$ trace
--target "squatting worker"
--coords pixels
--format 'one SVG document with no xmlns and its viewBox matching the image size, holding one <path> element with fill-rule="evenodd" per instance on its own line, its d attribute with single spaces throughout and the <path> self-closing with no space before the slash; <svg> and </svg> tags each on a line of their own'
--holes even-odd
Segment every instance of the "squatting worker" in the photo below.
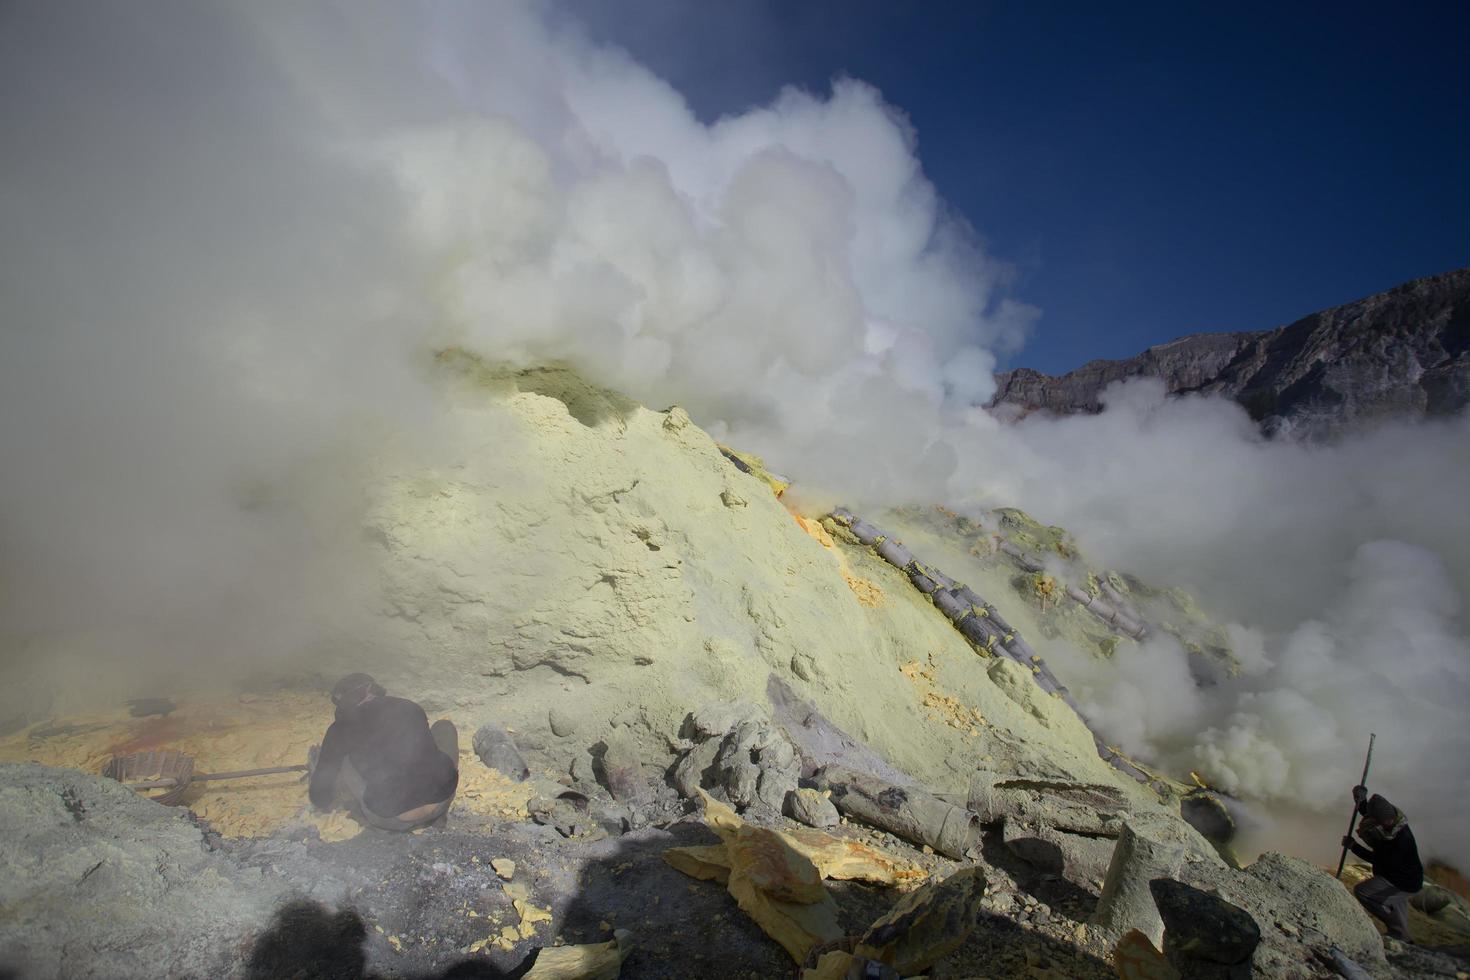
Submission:
<svg viewBox="0 0 1470 980">
<path fill-rule="evenodd" d="M 1362 819 L 1356 831 L 1366 847 L 1346 835 L 1341 843 L 1359 857 L 1372 863 L 1373 877 L 1355 887 L 1354 894 L 1367 911 L 1384 922 L 1391 937 L 1406 942 L 1410 941 L 1408 926 L 1408 898 L 1423 888 L 1423 869 L 1413 835 L 1402 812 L 1379 794 L 1368 796 L 1366 788 L 1360 785 L 1353 788 L 1353 796 Z"/>
<path fill-rule="evenodd" d="M 366 824 L 386 830 L 405 831 L 432 823 L 447 813 L 459 781 L 457 729 L 446 719 L 429 726 L 425 711 L 413 701 L 390 696 L 367 674 L 355 673 L 340 679 L 330 694 L 337 709 L 312 766 L 309 793 L 312 804 L 323 811 L 344 803 L 357 810 Z"/>
</svg>

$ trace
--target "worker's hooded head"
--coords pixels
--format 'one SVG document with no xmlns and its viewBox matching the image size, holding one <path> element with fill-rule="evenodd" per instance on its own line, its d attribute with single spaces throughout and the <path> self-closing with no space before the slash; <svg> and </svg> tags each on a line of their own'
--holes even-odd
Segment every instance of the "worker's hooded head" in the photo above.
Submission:
<svg viewBox="0 0 1470 980">
<path fill-rule="evenodd" d="M 1395 806 L 1380 795 L 1375 794 L 1367 800 L 1363 811 L 1365 818 L 1363 828 L 1363 838 L 1371 845 L 1376 845 L 1395 836 L 1406 822 L 1404 814 Z"/>
<path fill-rule="evenodd" d="M 371 676 L 365 673 L 352 673 L 339 680 L 332 690 L 331 699 L 340 711 L 353 709 L 370 698 L 383 696 L 386 692 Z"/>
</svg>

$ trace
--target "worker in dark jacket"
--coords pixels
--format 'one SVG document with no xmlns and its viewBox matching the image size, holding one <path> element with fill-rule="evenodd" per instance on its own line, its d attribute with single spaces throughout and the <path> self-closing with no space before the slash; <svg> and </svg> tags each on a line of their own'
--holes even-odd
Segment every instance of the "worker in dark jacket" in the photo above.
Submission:
<svg viewBox="0 0 1470 980">
<path fill-rule="evenodd" d="M 410 830 L 436 821 L 447 812 L 458 784 L 458 748 L 456 727 L 446 719 L 429 726 L 425 711 L 411 700 L 389 696 L 368 674 L 355 673 L 341 679 L 330 694 L 336 707 L 335 720 L 328 728 L 312 768 L 309 791 L 312 804 L 320 809 L 331 809 L 343 802 L 357 810 L 364 823 L 387 830 Z"/>
<path fill-rule="evenodd" d="M 1345 835 L 1342 845 L 1371 864 L 1374 876 L 1354 888 L 1354 895 L 1370 913 L 1384 922 L 1391 937 L 1406 942 L 1410 941 L 1408 926 L 1408 898 L 1423 888 L 1423 870 L 1415 840 L 1402 811 L 1378 794 L 1368 797 L 1366 787 L 1354 786 L 1353 795 L 1362 819 L 1356 831 L 1366 847 Z"/>
</svg>

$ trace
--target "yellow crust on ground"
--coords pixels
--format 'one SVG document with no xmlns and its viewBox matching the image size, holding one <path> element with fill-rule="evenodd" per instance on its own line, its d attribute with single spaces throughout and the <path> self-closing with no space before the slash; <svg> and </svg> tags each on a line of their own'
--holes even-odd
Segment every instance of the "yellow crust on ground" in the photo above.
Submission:
<svg viewBox="0 0 1470 980">
<path fill-rule="evenodd" d="M 872 581 L 857 575 L 852 571 L 846 558 L 836 547 L 830 535 L 819 521 L 794 514 L 795 521 L 805 532 L 829 551 L 838 565 L 842 577 L 861 605 L 871 608 L 881 606 L 886 598 L 882 588 Z"/>
<path fill-rule="evenodd" d="M 282 691 L 267 694 L 203 695 L 176 698 L 179 708 L 165 717 L 132 718 L 124 711 L 59 718 L 0 739 L 0 762 L 33 762 L 98 774 L 113 756 L 161 748 L 174 749 L 194 757 L 196 773 L 304 764 L 309 748 L 320 741 L 334 714 L 325 694 Z M 191 785 L 182 803 L 227 837 L 262 837 L 305 824 L 315 827 L 325 841 L 343 840 L 356 835 L 363 828 L 344 811 L 320 812 L 310 806 L 303 774 L 290 773 Z M 450 814 L 467 814 L 516 821 L 527 817 L 525 804 L 532 791 L 483 765 L 468 747 L 471 720 L 452 717 L 460 731 L 460 783 Z M 49 729 L 76 728 L 74 732 L 41 738 Z"/>
</svg>

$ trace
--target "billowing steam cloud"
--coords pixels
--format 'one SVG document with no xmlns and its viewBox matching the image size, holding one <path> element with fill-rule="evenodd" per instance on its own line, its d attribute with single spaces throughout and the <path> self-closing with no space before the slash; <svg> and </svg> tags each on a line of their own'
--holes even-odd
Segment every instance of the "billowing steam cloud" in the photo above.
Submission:
<svg viewBox="0 0 1470 980">
<path fill-rule="evenodd" d="M 1342 803 L 1368 729 L 1380 732 L 1383 783 L 1444 851 L 1470 858 L 1455 806 L 1470 780 L 1463 722 L 1470 660 L 1459 611 L 1470 577 L 1463 495 L 1470 469 L 1465 423 L 1384 432 L 1327 450 L 1264 444 L 1233 405 L 1164 399 L 1154 386 L 1126 385 L 1101 417 L 1001 426 L 974 407 L 991 394 L 994 353 L 1019 347 L 1035 312 L 1003 295 L 1008 276 L 924 179 L 908 121 L 865 83 L 840 79 L 828 95 L 783 91 L 769 105 L 704 126 L 671 88 L 620 52 L 594 45 L 550 8 L 506 4 L 161 6 L 49 3 L 0 10 L 0 216 L 7 231 L 0 263 L 0 620 L 9 657 L 39 636 L 107 630 L 107 651 L 300 651 L 352 603 L 358 465 L 371 453 L 446 438 L 420 367 L 431 350 L 458 345 L 512 363 L 563 361 L 654 406 L 683 403 L 703 425 L 758 450 L 811 486 L 860 502 L 1016 503 L 1076 531 L 1089 551 L 1118 567 L 1196 587 L 1236 629 L 1250 669 L 1240 682 L 1197 691 L 1177 650 L 1158 642 L 1105 665 L 1067 665 L 1113 736 L 1178 765 L 1200 766 L 1238 792 L 1325 808 Z"/>
<path fill-rule="evenodd" d="M 1470 776 L 1470 732 L 1464 723 L 1470 674 L 1463 599 L 1470 591 L 1470 543 L 1459 498 L 1470 472 L 1470 420 L 1388 426 L 1327 448 L 1263 442 L 1234 404 L 1196 399 L 1166 401 L 1157 382 L 1136 382 L 1113 388 L 1102 416 L 1024 423 L 1013 433 L 1017 464 L 1014 492 L 1049 520 L 1084 529 L 1084 544 L 1106 563 L 1197 591 L 1217 617 L 1233 623 L 1232 639 L 1244 676 L 1214 687 L 1196 688 L 1179 645 L 1166 636 L 1121 651 L 1114 663 L 1097 663 L 1060 647 L 1050 652 L 1095 719 L 1120 743 L 1181 770 L 1197 767 L 1225 788 L 1251 798 L 1331 814 L 1311 823 L 1315 837 L 1294 842 L 1296 850 L 1327 858 L 1346 818 L 1345 790 L 1358 780 L 1370 731 L 1379 734 L 1372 784 L 1408 811 L 1430 850 L 1463 858 L 1470 850 L 1459 811 Z"/>
<path fill-rule="evenodd" d="M 326 589 L 350 566 L 352 464 L 395 432 L 421 442 L 434 411 L 417 369 L 431 350 L 456 344 L 513 363 L 561 360 L 653 404 L 687 403 L 708 425 L 776 437 L 789 431 L 831 436 L 832 470 L 892 488 L 920 469 L 943 481 L 954 460 L 910 435 L 933 430 L 935 405 L 976 402 L 990 393 L 991 348 L 1017 345 L 1032 312 L 995 295 L 1006 268 L 987 260 L 922 177 L 907 123 L 867 85 L 841 81 L 829 99 L 784 92 L 771 107 L 703 127 L 670 88 L 625 57 L 550 26 L 544 10 L 510 4 L 164 6 L 94 10 L 64 3 L 4 11 L 0 112 L 12 151 L 0 163 L 7 240 L 0 285 L 7 306 L 0 364 L 0 431 L 6 464 L 0 486 L 6 629 L 13 634 L 120 622 L 238 638 L 240 648 L 296 647 L 311 617 L 339 605 Z M 849 434 L 886 448 L 850 465 Z"/>
</svg>

